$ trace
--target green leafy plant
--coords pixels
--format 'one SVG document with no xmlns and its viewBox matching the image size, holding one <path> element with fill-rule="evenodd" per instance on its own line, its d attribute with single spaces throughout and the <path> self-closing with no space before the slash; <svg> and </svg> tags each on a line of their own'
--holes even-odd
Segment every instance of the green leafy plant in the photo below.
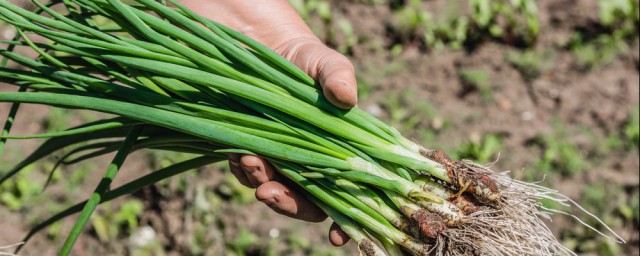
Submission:
<svg viewBox="0 0 640 256">
<path fill-rule="evenodd" d="M 609 63 L 613 61 L 620 54 L 628 51 L 630 46 L 625 40 L 608 34 L 603 34 L 598 36 L 593 39 L 585 39 L 585 36 L 581 33 L 574 33 L 570 39 L 566 46 L 575 56 L 579 64 L 583 66 L 585 70 L 590 70 Z"/>
<path fill-rule="evenodd" d="M 429 132 L 438 132 L 445 128 L 446 124 L 431 105 L 417 94 L 414 89 L 410 88 L 390 93 L 381 104 L 382 108 L 388 113 L 388 122 L 395 128 L 412 136 L 421 135 L 420 131 Z M 420 134 L 415 134 L 417 132 Z"/>
<path fill-rule="evenodd" d="M 15 211 L 22 210 L 28 203 L 31 200 L 37 195 L 41 193 L 41 184 L 34 182 L 32 177 L 33 173 L 36 169 L 33 165 L 28 165 L 25 170 L 15 177 L 12 183 L 4 183 L 0 185 L 0 201 L 10 209 Z"/>
<path fill-rule="evenodd" d="M 488 102 L 492 101 L 493 97 L 493 88 L 490 82 L 491 77 L 489 72 L 483 70 L 471 69 L 462 69 L 458 71 L 459 78 L 466 84 L 471 87 L 476 89 L 479 93 L 484 102 Z"/>
<path fill-rule="evenodd" d="M 101 211 L 97 211 L 91 218 L 91 224 L 99 239 L 104 242 L 112 241 L 120 236 L 128 234 L 138 227 L 138 217 L 143 209 L 143 203 L 138 200 L 127 200 L 114 210 L 110 203 L 103 205 Z"/>
<path fill-rule="evenodd" d="M 464 13 L 459 1 L 448 1 L 443 9 L 436 12 L 432 10 L 421 10 L 421 1 L 411 0 L 394 10 L 392 26 L 402 41 L 414 41 L 422 37 L 426 48 L 437 48 L 450 47 L 457 50 L 468 44 L 474 44 L 486 38 L 493 39 L 517 45 L 532 45 L 535 41 L 539 32 L 538 12 L 536 2 L 532 0 L 502 1 L 478 0 L 468 1 L 470 13 Z M 507 22 L 498 22 L 502 20 Z"/>
<path fill-rule="evenodd" d="M 252 233 L 246 228 L 241 228 L 233 240 L 230 241 L 229 246 L 235 253 L 235 255 L 246 255 L 246 251 L 252 246 L 255 246 L 259 239 L 256 235 Z"/>
<path fill-rule="evenodd" d="M 629 148 L 638 148 L 640 141 L 640 106 L 636 106 L 629 112 L 627 121 L 624 125 L 622 129 L 626 140 L 628 142 Z"/>
<path fill-rule="evenodd" d="M 557 173 L 561 175 L 566 176 L 582 171 L 587 167 L 587 163 L 579 147 L 573 143 L 566 139 L 567 131 L 559 123 L 555 123 L 554 133 L 539 136 L 535 139 L 533 144 L 539 146 L 542 152 L 540 158 L 535 162 L 536 170 L 548 174 L 553 174 Z M 539 175 L 533 179 L 540 179 Z"/>
<path fill-rule="evenodd" d="M 326 1 L 314 0 L 289 0 L 289 2 L 300 15 L 303 19 L 308 20 L 314 13 L 320 16 L 323 21 L 330 22 L 331 18 L 330 4 Z"/>
<path fill-rule="evenodd" d="M 638 32 L 640 19 L 638 12 L 639 5 L 637 0 L 614 0 L 610 1 L 603 0 L 598 1 L 600 12 L 599 30 L 591 31 L 578 31 L 573 34 L 567 42 L 561 45 L 568 49 L 576 56 L 578 63 L 582 65 L 587 71 L 609 63 L 619 55 L 628 52 L 632 46 L 634 41 L 638 41 Z"/>
<path fill-rule="evenodd" d="M 337 29 L 339 34 L 344 38 L 342 43 L 335 43 L 338 51 L 344 54 L 348 53 L 351 49 L 353 47 L 357 45 L 359 41 L 358 37 L 354 33 L 352 23 L 345 19 L 339 19 L 337 22 Z"/>
<path fill-rule="evenodd" d="M 303 19 L 308 22 L 319 19 L 321 26 L 311 26 L 312 31 L 321 38 L 329 43 L 334 44 L 335 42 L 335 36 L 336 30 L 331 26 L 334 21 L 331 11 L 330 3 L 326 1 L 318 0 L 289 0 L 289 2 Z"/>
<path fill-rule="evenodd" d="M 545 72 L 552 68 L 554 63 L 555 55 L 553 51 L 537 50 L 527 50 L 522 52 L 510 51 L 506 53 L 505 58 L 509 63 L 517 69 L 523 78 L 527 81 L 532 81 L 538 78 Z"/>
<path fill-rule="evenodd" d="M 637 0 L 599 0 L 598 3 L 600 11 L 600 23 L 613 30 L 614 37 L 619 38 L 626 38 L 630 36 L 637 36 L 638 22 L 640 19 L 640 15 L 638 11 L 639 3 Z"/>
<path fill-rule="evenodd" d="M 457 157 L 461 159 L 467 159 L 477 161 L 481 163 L 487 163 L 494 160 L 497 155 L 502 149 L 502 137 L 497 134 L 487 134 L 479 141 L 472 141 L 462 144 L 457 151 Z"/>
</svg>

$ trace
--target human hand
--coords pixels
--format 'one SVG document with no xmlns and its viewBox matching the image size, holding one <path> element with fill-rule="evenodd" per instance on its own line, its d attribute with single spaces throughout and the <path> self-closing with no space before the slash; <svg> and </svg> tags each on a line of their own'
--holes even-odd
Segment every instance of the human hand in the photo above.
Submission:
<svg viewBox="0 0 640 256">
<path fill-rule="evenodd" d="M 239 0 L 215 1 L 189 0 L 181 0 L 182 4 L 204 16 L 237 30 L 251 37 L 274 50 L 296 65 L 314 79 L 319 82 L 328 101 L 339 108 L 348 109 L 356 105 L 357 99 L 357 90 L 354 69 L 350 61 L 344 56 L 326 46 L 318 39 L 286 0 L 261 1 Z M 256 188 L 256 198 L 277 212 L 290 217 L 311 222 L 320 222 L 326 219 L 326 214 L 316 206 L 290 188 L 280 182 L 281 178 L 269 163 L 260 157 L 248 155 L 230 154 L 229 159 L 229 165 L 232 172 L 242 184 L 249 187 Z M 348 242 L 349 238 L 335 223 L 330 227 L 329 237 L 332 244 L 339 246 Z"/>
</svg>

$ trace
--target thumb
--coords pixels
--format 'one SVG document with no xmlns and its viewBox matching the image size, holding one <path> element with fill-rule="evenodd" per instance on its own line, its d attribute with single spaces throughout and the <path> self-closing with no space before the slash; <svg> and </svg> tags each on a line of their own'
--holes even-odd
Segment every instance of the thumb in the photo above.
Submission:
<svg viewBox="0 0 640 256">
<path fill-rule="evenodd" d="M 348 109 L 354 107 L 357 102 L 357 86 L 354 68 L 348 58 L 334 50 L 327 47 L 318 40 L 304 40 L 302 41 L 293 41 L 288 44 L 284 48 L 278 49 L 281 54 L 309 75 L 315 80 L 319 82 L 328 101 L 337 107 L 344 109 Z"/>
</svg>

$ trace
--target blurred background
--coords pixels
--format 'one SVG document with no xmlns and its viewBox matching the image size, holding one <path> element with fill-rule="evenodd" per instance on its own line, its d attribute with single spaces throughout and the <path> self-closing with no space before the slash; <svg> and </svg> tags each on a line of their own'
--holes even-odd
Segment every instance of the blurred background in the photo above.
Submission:
<svg viewBox="0 0 640 256">
<path fill-rule="evenodd" d="M 428 1 L 352 0 L 289 0 L 315 33 L 330 46 L 349 57 L 357 69 L 360 107 L 391 124 L 408 137 L 430 148 L 445 150 L 457 159 L 470 159 L 483 163 L 492 163 L 495 171 L 510 171 L 513 176 L 557 189 L 600 217 L 629 243 L 623 246 L 607 240 L 568 217 L 555 216 L 549 226 L 563 244 L 582 255 L 639 255 L 639 40 L 638 0 L 432 0 Z M 73 250 L 73 255 L 358 255 L 353 243 L 340 248 L 331 247 L 326 236 L 330 222 L 311 224 L 279 216 L 254 199 L 253 190 L 241 186 L 226 170 L 226 162 L 186 173 L 139 191 L 132 195 L 100 206 Z M 68 149 L 33 165 L 0 187 L 0 246 L 18 242 L 31 227 L 59 211 L 84 199 L 96 184 L 113 155 L 84 162 L 59 165 L 50 185 L 43 193 L 43 186 L 50 172 Z M 96 113 L 56 109 L 39 106 L 22 106 L 18 114 L 13 134 L 31 134 L 60 130 L 98 118 Z M 187 155 L 142 151 L 129 157 L 115 182 L 117 186 L 149 172 L 185 159 Z M 53 225 L 33 238 L 21 254 L 26 255 L 54 255 L 73 224 L 74 217 Z M 34 150 L 42 140 L 12 141 L 0 159 L 0 173 Z M 0 38 L 9 40 L 15 33 L 11 27 L 0 23 Z M 598 229 L 602 226 L 578 211 L 570 211 Z M 1 122 L 10 108 L 9 104 L 0 104 Z M 568 210 L 556 204 L 544 201 L 546 207 Z M 11 86 L 0 85 L 2 91 L 16 90 Z M 26 1 L 11 1 L 27 5 Z"/>
</svg>

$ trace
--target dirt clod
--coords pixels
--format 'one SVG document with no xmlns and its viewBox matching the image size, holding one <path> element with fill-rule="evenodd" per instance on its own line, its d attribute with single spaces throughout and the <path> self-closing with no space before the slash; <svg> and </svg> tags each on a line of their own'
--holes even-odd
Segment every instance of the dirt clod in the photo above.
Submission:
<svg viewBox="0 0 640 256">
<path fill-rule="evenodd" d="M 467 194 L 463 194 L 461 195 L 450 199 L 450 201 L 463 211 L 464 214 L 467 215 L 474 213 L 483 209 L 484 207 L 480 205 L 479 204 L 475 198 Z"/>
<path fill-rule="evenodd" d="M 429 242 L 437 238 L 445 229 L 445 223 L 442 217 L 435 213 L 429 212 L 425 210 L 420 210 L 422 211 L 418 211 L 411 216 L 412 226 L 417 229 L 415 235 L 421 240 Z"/>
<path fill-rule="evenodd" d="M 480 203 L 490 204 L 494 204 L 499 198 L 500 191 L 495 181 L 488 176 L 487 174 L 474 172 L 462 162 L 454 160 L 441 150 L 430 150 L 424 149 L 420 151 L 424 156 L 444 166 L 448 173 L 449 179 L 452 181 L 455 188 L 461 190 L 460 193 L 465 192 L 471 192 Z"/>
</svg>

